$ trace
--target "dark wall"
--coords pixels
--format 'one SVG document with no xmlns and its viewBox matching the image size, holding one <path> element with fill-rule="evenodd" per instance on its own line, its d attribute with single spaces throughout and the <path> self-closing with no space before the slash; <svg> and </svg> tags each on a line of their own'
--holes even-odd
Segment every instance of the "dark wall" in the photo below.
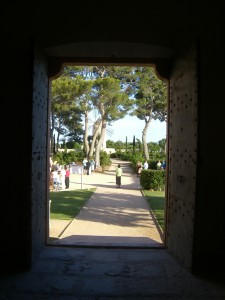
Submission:
<svg viewBox="0 0 225 300">
<path fill-rule="evenodd" d="M 2 59 L 1 63 L 2 83 L 1 97 L 2 101 L 2 161 L 6 162 L 2 185 L 6 193 L 1 202 L 1 252 L 1 266 L 7 265 L 7 269 L 1 268 L 2 273 L 29 268 L 31 261 L 31 192 L 32 132 L 33 56 L 32 41 L 41 45 L 43 50 L 49 47 L 69 43 L 87 41 L 118 41 L 143 43 L 172 49 L 175 57 L 184 52 L 187 47 L 195 41 L 199 40 L 199 67 L 198 71 L 199 83 L 198 151 L 196 211 L 193 255 L 194 253 L 193 267 L 196 271 L 203 267 L 208 260 L 211 266 L 215 260 L 222 260 L 225 249 L 224 240 L 225 228 L 224 223 L 225 217 L 224 198 L 224 173 L 225 165 L 223 136 L 225 91 L 224 90 L 224 16 L 224 1 L 216 1 L 210 5 L 202 1 L 165 1 L 165 3 L 155 1 L 151 3 L 139 3 L 126 5 L 124 11 L 120 3 L 102 3 L 99 8 L 95 2 L 83 5 L 75 3 L 73 7 L 61 4 L 39 3 L 35 5 L 9 2 L 4 3 L 2 10 L 3 21 L 1 41 Z"/>
<path fill-rule="evenodd" d="M 1 137 L 2 143 L 2 155 L 1 159 L 4 164 L 4 172 L 2 185 L 1 210 L 0 226 L 1 230 L 1 271 L 3 274 L 11 269 L 16 271 L 25 269 L 30 266 L 31 252 L 31 161 L 32 128 L 31 126 L 32 114 L 32 85 L 33 63 L 32 46 L 29 40 L 21 40 L 22 45 L 14 44 L 11 40 L 1 48 L 4 54 L 1 63 L 1 71 L 4 78 L 1 91 L 1 97 L 2 103 L 1 110 L 2 114 L 1 123 L 2 133 Z"/>
<path fill-rule="evenodd" d="M 225 51 L 225 47 L 220 36 L 224 36 L 222 27 L 218 27 L 213 30 L 209 30 L 207 34 L 202 38 L 199 50 L 199 88 L 200 92 L 199 97 L 199 114 L 198 121 L 199 125 L 198 152 L 198 165 L 197 188 L 196 211 L 196 220 L 194 246 L 194 269 L 201 269 L 203 273 L 207 270 L 211 270 L 220 269 L 223 273 L 224 264 L 225 238 L 224 240 L 225 230 L 225 206 L 224 171 L 224 158 L 225 148 L 223 140 L 223 131 L 225 104 L 225 77 L 224 73 L 225 59 L 224 55 Z"/>
</svg>

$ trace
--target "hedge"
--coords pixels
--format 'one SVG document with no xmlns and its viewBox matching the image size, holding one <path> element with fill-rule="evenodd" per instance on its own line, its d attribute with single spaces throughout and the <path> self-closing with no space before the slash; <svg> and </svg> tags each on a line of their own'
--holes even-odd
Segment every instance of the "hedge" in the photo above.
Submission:
<svg viewBox="0 0 225 300">
<path fill-rule="evenodd" d="M 154 190 L 156 191 L 165 190 L 166 171 L 164 170 L 158 170 L 146 169 L 148 170 L 143 170 L 141 171 L 140 180 L 140 184 L 143 189 L 148 190 Z"/>
</svg>

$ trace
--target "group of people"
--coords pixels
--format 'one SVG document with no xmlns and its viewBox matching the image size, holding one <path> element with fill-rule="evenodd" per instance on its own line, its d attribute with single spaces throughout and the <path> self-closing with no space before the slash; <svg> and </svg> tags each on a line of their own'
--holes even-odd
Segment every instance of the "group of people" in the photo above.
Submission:
<svg viewBox="0 0 225 300">
<path fill-rule="evenodd" d="M 146 159 L 143 165 L 142 164 L 140 161 L 138 161 L 136 166 L 137 168 L 137 176 L 139 177 L 141 173 L 142 169 L 143 169 L 147 170 L 149 167 L 148 161 Z M 165 170 L 166 168 L 166 163 L 164 159 L 162 162 L 161 164 L 161 160 L 159 160 L 156 165 L 157 170 Z"/>
<path fill-rule="evenodd" d="M 93 158 L 84 158 L 83 162 L 84 174 L 89 175 L 93 174 L 91 173 L 94 172 L 95 168 L 95 162 Z"/>
<path fill-rule="evenodd" d="M 166 168 L 166 163 L 164 159 L 161 164 L 161 161 L 159 160 L 156 165 L 158 171 L 159 170 L 165 170 Z"/>
<path fill-rule="evenodd" d="M 148 169 L 149 165 L 147 160 L 146 159 L 143 165 L 142 164 L 140 161 L 138 161 L 136 167 L 137 165 L 137 176 L 139 177 L 141 173 L 142 169 Z"/>
<path fill-rule="evenodd" d="M 70 177 L 71 169 L 70 171 L 71 166 L 69 165 L 61 165 L 56 162 L 58 161 L 52 161 L 51 156 L 50 159 L 50 186 L 51 186 L 53 190 L 60 190 L 69 189 L 70 185 Z M 92 173 L 95 169 L 95 163 L 94 159 L 84 158 L 83 163 L 82 161 L 83 167 L 83 174 L 91 175 Z"/>
<path fill-rule="evenodd" d="M 68 189 L 69 189 L 70 183 L 70 167 L 69 165 L 65 165 L 63 166 L 56 163 L 51 166 L 50 179 L 50 183 L 52 183 L 53 189 L 53 190 Z"/>
<path fill-rule="evenodd" d="M 50 165 L 51 170 L 50 175 L 51 173 L 51 180 L 53 184 L 54 190 L 64 189 L 68 189 L 70 184 L 70 166 L 68 165 L 61 166 L 55 162 Z M 84 172 L 88 175 L 90 175 L 93 173 L 91 172 L 95 170 L 95 163 L 93 159 L 90 160 L 86 158 L 83 161 Z M 116 170 L 116 182 L 117 188 L 121 188 L 121 179 L 123 172 L 120 164 L 118 164 Z M 147 161 L 148 160 L 146 160 L 143 165 L 139 160 L 137 163 L 137 176 L 139 177 L 141 173 L 142 169 L 148 169 L 149 165 Z M 157 164 L 157 169 L 165 169 L 166 165 L 165 166 L 165 161 L 161 162 L 160 159 Z"/>
<path fill-rule="evenodd" d="M 121 186 L 121 179 L 123 172 L 120 164 L 119 163 L 116 169 L 116 182 L 117 188 L 120 188 Z M 147 159 L 144 164 L 143 163 L 143 167 L 142 164 L 139 160 L 137 163 L 137 175 L 139 178 L 142 168 L 147 169 L 148 169 L 148 164 Z"/>
</svg>

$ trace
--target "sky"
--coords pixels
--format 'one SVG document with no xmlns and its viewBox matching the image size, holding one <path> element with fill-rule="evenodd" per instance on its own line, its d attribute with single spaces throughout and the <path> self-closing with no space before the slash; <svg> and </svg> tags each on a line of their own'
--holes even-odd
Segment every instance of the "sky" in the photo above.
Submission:
<svg viewBox="0 0 225 300">
<path fill-rule="evenodd" d="M 106 139 L 111 140 L 115 142 L 119 141 L 126 142 L 126 135 L 127 137 L 127 142 L 133 142 L 133 137 L 135 134 L 135 138 L 138 139 L 142 140 L 142 131 L 144 127 L 145 123 L 143 120 L 139 120 L 137 117 L 133 116 L 126 116 L 126 117 L 120 120 L 113 123 L 113 126 L 108 127 L 108 131 Z M 157 142 L 165 138 L 166 138 L 166 122 L 161 122 L 157 120 L 158 121 L 152 121 L 148 129 L 147 138 L 147 142 Z"/>
</svg>

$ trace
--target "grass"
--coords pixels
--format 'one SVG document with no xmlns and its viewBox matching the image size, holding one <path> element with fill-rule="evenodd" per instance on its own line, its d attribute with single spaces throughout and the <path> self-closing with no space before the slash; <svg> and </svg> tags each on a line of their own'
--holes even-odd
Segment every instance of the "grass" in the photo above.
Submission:
<svg viewBox="0 0 225 300">
<path fill-rule="evenodd" d="M 64 191 L 54 191 L 50 192 L 51 207 L 50 208 L 50 219 L 66 220 L 70 220 L 74 218 L 79 212 L 86 202 L 91 196 L 95 190 L 95 188 L 91 188 L 93 189 L 78 190 Z"/>
<path fill-rule="evenodd" d="M 146 199 L 150 207 L 150 208 L 154 214 L 155 218 L 162 230 L 163 232 L 164 228 L 164 219 L 165 201 L 165 192 L 163 191 L 155 191 L 143 190 L 142 192 Z"/>
</svg>

